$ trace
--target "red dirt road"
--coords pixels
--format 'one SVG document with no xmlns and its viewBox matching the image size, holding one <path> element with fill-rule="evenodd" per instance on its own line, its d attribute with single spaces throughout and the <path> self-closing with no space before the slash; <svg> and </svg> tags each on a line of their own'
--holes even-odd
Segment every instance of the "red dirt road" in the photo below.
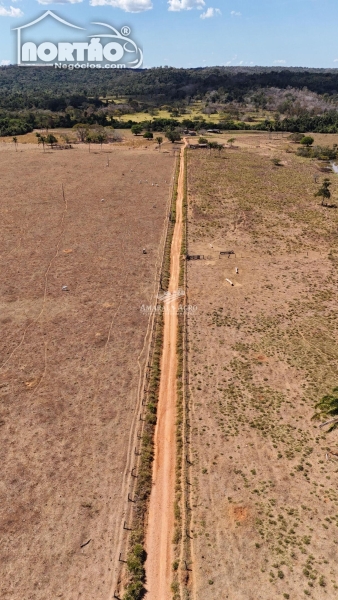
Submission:
<svg viewBox="0 0 338 600">
<path fill-rule="evenodd" d="M 153 470 L 153 488 L 150 500 L 147 537 L 146 542 L 147 559 L 146 563 L 147 589 L 147 600 L 170 600 L 171 596 L 170 588 L 173 557 L 172 550 L 172 541 L 174 522 L 175 457 L 176 384 L 177 364 L 176 348 L 178 323 L 177 314 L 178 299 L 168 305 L 164 317 L 163 351 L 161 365 L 161 377 L 159 395 L 157 422 L 155 433 L 155 454 Z M 169 292 L 177 291 L 179 283 L 180 260 L 182 237 L 182 210 L 184 187 L 184 146 L 181 150 L 175 225 L 171 250 L 171 262 Z"/>
</svg>

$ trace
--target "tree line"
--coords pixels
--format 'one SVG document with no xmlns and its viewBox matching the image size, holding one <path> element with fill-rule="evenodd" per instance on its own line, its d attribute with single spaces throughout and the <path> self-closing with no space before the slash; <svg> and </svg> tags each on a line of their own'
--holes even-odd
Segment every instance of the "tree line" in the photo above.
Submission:
<svg viewBox="0 0 338 600">
<path fill-rule="evenodd" d="M 192 69 L 180 69 L 168 67 L 138 70 L 126 69 L 112 71 L 104 70 L 85 70 L 75 71 L 34 68 L 25 69 L 17 66 L 0 67 L 0 109 L 19 110 L 35 108 L 56 111 L 63 111 L 67 105 L 78 106 L 88 97 L 98 106 L 106 96 L 132 96 L 145 100 L 150 99 L 155 102 L 162 104 L 172 100 L 177 100 L 204 94 L 213 90 L 219 90 L 227 93 L 228 101 L 240 101 L 248 91 L 272 87 L 283 89 L 290 87 L 298 89 L 306 88 L 319 94 L 338 95 L 338 74 L 336 69 L 307 69 L 275 67 L 271 68 L 255 67 L 212 67 Z"/>
</svg>

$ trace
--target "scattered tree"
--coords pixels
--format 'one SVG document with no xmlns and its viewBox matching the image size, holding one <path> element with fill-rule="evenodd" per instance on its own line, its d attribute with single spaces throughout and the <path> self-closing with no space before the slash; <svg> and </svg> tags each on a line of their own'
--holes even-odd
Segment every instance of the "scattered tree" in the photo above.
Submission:
<svg viewBox="0 0 338 600">
<path fill-rule="evenodd" d="M 332 425 L 331 426 L 328 431 L 332 431 L 338 427 L 338 387 L 335 387 L 332 392 L 332 394 L 325 395 L 315 406 L 316 412 L 312 418 L 315 420 L 322 420 L 329 419 L 328 424 Z"/>
<path fill-rule="evenodd" d="M 211 141 L 209 142 L 208 143 L 209 150 L 209 154 L 211 153 L 211 149 L 215 149 L 218 150 L 219 154 L 223 150 L 224 146 L 223 144 L 219 144 L 219 143 L 215 141 Z"/>
<path fill-rule="evenodd" d="M 200 144 L 208 144 L 208 142 L 207 138 L 203 137 L 199 137 L 198 142 Z"/>
<path fill-rule="evenodd" d="M 86 142 L 86 138 L 88 134 L 88 125 L 84 124 L 78 123 L 73 128 L 80 142 Z"/>
<path fill-rule="evenodd" d="M 46 143 L 49 144 L 52 149 L 54 145 L 57 144 L 58 141 L 56 137 L 52 134 L 48 134 L 46 138 Z"/>
<path fill-rule="evenodd" d="M 232 148 L 236 138 L 233 137 L 229 139 L 228 138 L 227 143 L 231 144 L 230 145 L 230 148 L 231 146 Z"/>
<path fill-rule="evenodd" d="M 165 135 L 167 139 L 173 143 L 181 140 L 181 135 L 178 131 L 172 130 L 168 130 Z"/>
<path fill-rule="evenodd" d="M 323 202 L 325 201 L 323 200 L 329 200 L 331 197 L 331 193 L 329 189 L 331 185 L 330 179 L 326 178 L 325 178 L 323 182 L 321 187 L 319 189 L 315 194 L 315 197 L 322 197 L 322 206 L 326 206 L 328 204 Z"/>
<path fill-rule="evenodd" d="M 90 148 L 92 147 L 90 146 L 93 140 L 93 137 L 91 133 L 89 132 L 88 131 L 85 139 L 85 141 L 88 145 L 89 149 L 89 153 L 91 152 Z"/>
<path fill-rule="evenodd" d="M 39 145 L 42 144 L 43 148 L 43 152 L 45 152 L 45 144 L 47 141 L 46 137 L 41 135 L 37 133 L 36 135 L 38 139 L 38 143 Z"/>
<path fill-rule="evenodd" d="M 102 152 L 102 144 L 107 141 L 107 136 L 106 132 L 101 132 L 97 134 L 96 138 L 98 143 L 100 143 L 101 149 Z"/>
<path fill-rule="evenodd" d="M 16 136 L 15 135 L 12 139 L 15 146 L 15 150 L 17 151 L 17 147 L 18 141 Z"/>
<path fill-rule="evenodd" d="M 300 141 L 301 144 L 307 147 L 309 147 L 313 144 L 314 140 L 314 138 L 310 136 L 304 136 Z"/>
<path fill-rule="evenodd" d="M 143 134 L 143 138 L 148 139 L 153 139 L 153 133 L 149 131 L 147 131 Z"/>
<path fill-rule="evenodd" d="M 66 143 L 64 144 L 70 144 L 71 140 L 68 134 L 60 134 L 61 139 Z"/>
<path fill-rule="evenodd" d="M 159 137 L 156 137 L 156 141 L 158 144 L 159 150 L 160 152 L 160 148 L 163 142 L 163 138 L 161 136 L 157 136 Z"/>
<path fill-rule="evenodd" d="M 142 132 L 143 128 L 141 124 L 135 124 L 131 126 L 131 131 L 133 135 L 140 135 Z"/>
<path fill-rule="evenodd" d="M 300 143 L 304 136 L 302 133 L 296 132 L 294 133 L 292 133 L 289 137 L 290 140 L 296 143 Z"/>
</svg>

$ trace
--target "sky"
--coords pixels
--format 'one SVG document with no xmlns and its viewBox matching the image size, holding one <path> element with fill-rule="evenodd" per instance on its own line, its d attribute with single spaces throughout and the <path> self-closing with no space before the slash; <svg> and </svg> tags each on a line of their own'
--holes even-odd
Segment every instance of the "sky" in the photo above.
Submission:
<svg viewBox="0 0 338 600">
<path fill-rule="evenodd" d="M 131 36 L 143 50 L 143 67 L 147 68 L 166 65 L 175 67 L 232 66 L 288 66 L 338 68 L 338 0 L 0 0 L 0 65 L 16 64 L 16 34 L 12 29 L 28 23 L 42 15 L 48 9 L 67 21 L 84 28 L 94 21 L 102 21 L 115 27 L 119 30 L 124 26 L 130 26 Z M 55 25 L 45 19 L 43 32 L 46 42 L 51 40 Z"/>
</svg>

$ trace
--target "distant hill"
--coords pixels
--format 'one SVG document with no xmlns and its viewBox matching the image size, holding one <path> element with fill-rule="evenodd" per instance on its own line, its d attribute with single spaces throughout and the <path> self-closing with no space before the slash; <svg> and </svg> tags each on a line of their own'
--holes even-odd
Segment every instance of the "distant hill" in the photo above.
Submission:
<svg viewBox="0 0 338 600">
<path fill-rule="evenodd" d="M 69 104 L 75 106 L 77 97 L 81 98 L 86 97 L 125 96 L 153 102 L 156 104 L 203 95 L 213 90 L 221 90 L 229 95 L 229 100 L 240 101 L 248 91 L 271 87 L 283 89 L 290 87 L 298 89 L 306 88 L 310 91 L 331 96 L 338 95 L 338 69 L 316 69 L 273 67 L 214 67 L 190 69 L 164 68 L 156 68 L 140 70 L 117 69 L 113 71 L 101 69 L 93 70 L 61 70 L 50 68 L 8 66 L 0 68 L 0 109 L 17 110 L 36 108 L 54 110 L 63 110 Z"/>
</svg>

